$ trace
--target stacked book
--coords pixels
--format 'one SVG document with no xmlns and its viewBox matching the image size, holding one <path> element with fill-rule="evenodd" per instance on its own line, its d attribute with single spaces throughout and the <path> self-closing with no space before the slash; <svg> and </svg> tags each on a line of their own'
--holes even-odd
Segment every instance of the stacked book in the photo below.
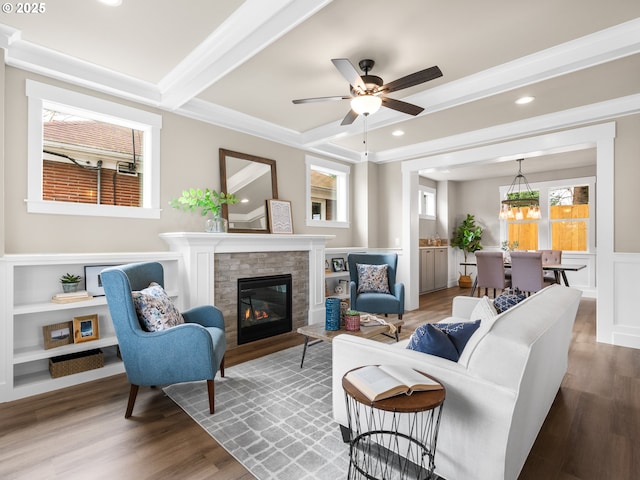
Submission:
<svg viewBox="0 0 640 480">
<path fill-rule="evenodd" d="M 61 304 L 82 301 L 88 300 L 93 297 L 85 290 L 80 291 L 65 293 L 59 293 L 53 296 L 51 301 L 54 303 L 58 303 Z"/>
</svg>

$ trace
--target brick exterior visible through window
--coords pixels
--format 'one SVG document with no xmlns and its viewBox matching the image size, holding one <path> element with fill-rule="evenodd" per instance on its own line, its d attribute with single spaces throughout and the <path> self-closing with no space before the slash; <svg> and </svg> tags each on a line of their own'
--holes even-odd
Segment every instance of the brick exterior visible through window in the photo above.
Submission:
<svg viewBox="0 0 640 480">
<path fill-rule="evenodd" d="M 85 169 L 71 163 L 44 160 L 43 165 L 43 200 L 94 204 L 98 203 L 97 198 L 98 171 Z M 119 175 L 114 170 L 101 168 L 101 198 L 99 203 L 105 205 L 134 206 L 140 206 L 141 173 L 137 176 Z M 114 203 L 114 176 L 115 180 L 116 201 Z"/>
</svg>

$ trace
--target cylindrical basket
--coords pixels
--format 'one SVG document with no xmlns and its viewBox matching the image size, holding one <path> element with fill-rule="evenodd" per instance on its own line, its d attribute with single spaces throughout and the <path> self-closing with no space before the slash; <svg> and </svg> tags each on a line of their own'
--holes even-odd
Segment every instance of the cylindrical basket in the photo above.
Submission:
<svg viewBox="0 0 640 480">
<path fill-rule="evenodd" d="M 325 300 L 326 315 L 325 330 L 332 331 L 336 331 L 340 329 L 340 299 L 338 298 L 330 297 Z"/>
</svg>

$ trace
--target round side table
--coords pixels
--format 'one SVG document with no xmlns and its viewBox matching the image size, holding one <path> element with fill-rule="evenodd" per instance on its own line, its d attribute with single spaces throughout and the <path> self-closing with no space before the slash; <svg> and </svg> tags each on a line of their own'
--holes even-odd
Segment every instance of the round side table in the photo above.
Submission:
<svg viewBox="0 0 640 480">
<path fill-rule="evenodd" d="M 442 409 L 446 394 L 444 387 L 438 390 L 417 392 L 407 395 L 403 394 L 373 402 L 343 376 L 342 381 L 347 408 L 348 426 L 350 433 L 350 459 L 348 479 L 388 480 L 395 479 L 410 479 L 429 480 L 437 478 L 434 472 L 437 437 Z M 427 374 L 419 372 L 430 378 Z"/>
</svg>

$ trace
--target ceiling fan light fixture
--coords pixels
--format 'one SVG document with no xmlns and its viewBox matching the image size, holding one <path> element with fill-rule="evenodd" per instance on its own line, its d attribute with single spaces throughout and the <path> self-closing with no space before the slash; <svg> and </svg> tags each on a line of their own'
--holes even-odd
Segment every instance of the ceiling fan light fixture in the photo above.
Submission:
<svg viewBox="0 0 640 480">
<path fill-rule="evenodd" d="M 360 115 L 369 115 L 374 113 L 378 111 L 382 103 L 382 99 L 377 96 L 366 94 L 355 97 L 351 100 L 351 107 L 354 112 Z"/>
</svg>

